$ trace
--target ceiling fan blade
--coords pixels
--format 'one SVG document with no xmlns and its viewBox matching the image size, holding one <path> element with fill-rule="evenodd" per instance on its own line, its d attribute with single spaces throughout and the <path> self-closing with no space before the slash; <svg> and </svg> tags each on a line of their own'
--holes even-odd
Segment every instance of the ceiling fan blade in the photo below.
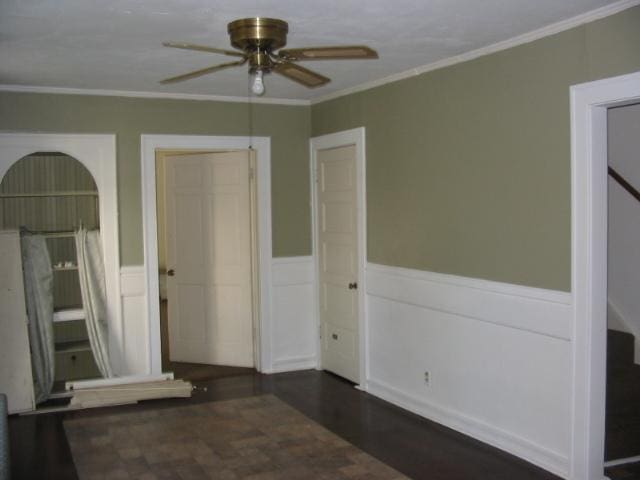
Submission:
<svg viewBox="0 0 640 480">
<path fill-rule="evenodd" d="M 305 68 L 295 64 L 287 62 L 281 62 L 283 63 L 278 63 L 273 66 L 272 70 L 281 75 L 310 88 L 318 87 L 330 82 L 330 79 L 324 76 Z"/>
<path fill-rule="evenodd" d="M 239 61 L 220 64 L 195 71 L 185 74 L 165 79 L 158 83 L 167 84 L 179 82 L 187 80 L 208 74 L 231 67 L 243 65 L 247 61 L 244 59 Z"/>
<path fill-rule="evenodd" d="M 223 54 L 223 55 L 243 57 L 246 55 L 243 52 L 221 49 L 213 47 L 204 46 L 181 42 L 163 42 L 162 44 L 166 47 L 176 48 L 188 50 L 203 51 L 203 52 Z"/>
<path fill-rule="evenodd" d="M 284 49 L 279 51 L 278 55 L 282 58 L 293 61 L 306 60 L 328 60 L 351 59 L 374 59 L 379 57 L 376 51 L 366 46 L 336 46 L 334 47 L 312 47 L 306 48 Z"/>
</svg>

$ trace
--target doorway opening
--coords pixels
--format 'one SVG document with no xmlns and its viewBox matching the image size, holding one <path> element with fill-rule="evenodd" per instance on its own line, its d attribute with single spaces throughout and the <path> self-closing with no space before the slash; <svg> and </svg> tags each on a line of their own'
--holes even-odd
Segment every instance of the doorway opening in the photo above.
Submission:
<svg viewBox="0 0 640 480">
<path fill-rule="evenodd" d="M 608 137 L 608 230 L 607 315 L 607 384 L 605 430 L 605 466 L 610 479 L 627 478 L 631 472 L 640 476 L 640 298 L 637 294 L 637 289 L 640 284 L 640 252 L 637 247 L 640 241 L 640 160 L 640 103 L 609 108 L 607 121 Z"/>
<path fill-rule="evenodd" d="M 159 297 L 162 371 L 172 371 L 176 378 L 195 381 L 254 373 L 259 349 L 256 341 L 258 301 L 258 257 L 255 171 L 256 167 L 255 151 L 247 149 L 221 150 L 157 149 L 155 161 Z"/>
</svg>

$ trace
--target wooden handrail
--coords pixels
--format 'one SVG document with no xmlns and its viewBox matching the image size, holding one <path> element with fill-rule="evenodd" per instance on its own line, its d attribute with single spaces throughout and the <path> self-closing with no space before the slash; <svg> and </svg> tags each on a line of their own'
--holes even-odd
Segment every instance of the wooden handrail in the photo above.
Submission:
<svg viewBox="0 0 640 480">
<path fill-rule="evenodd" d="M 615 170 L 610 166 L 608 168 L 608 172 L 611 177 L 623 188 L 630 194 L 640 203 L 640 192 L 636 189 L 627 181 Z"/>
</svg>

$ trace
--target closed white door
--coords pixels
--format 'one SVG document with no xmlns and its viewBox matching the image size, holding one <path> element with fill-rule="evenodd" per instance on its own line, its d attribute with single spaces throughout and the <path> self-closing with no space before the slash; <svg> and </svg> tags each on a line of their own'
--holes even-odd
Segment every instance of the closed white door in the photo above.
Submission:
<svg viewBox="0 0 640 480">
<path fill-rule="evenodd" d="M 318 151 L 316 156 L 317 180 L 317 239 L 319 262 L 319 301 L 321 332 L 321 364 L 323 368 L 359 384 L 359 344 L 357 284 L 358 280 L 357 209 L 357 184 L 355 146 L 345 146 Z"/>
<path fill-rule="evenodd" d="M 247 151 L 166 156 L 166 177 L 167 263 L 168 271 L 167 288 L 170 360 L 175 361 L 250 367 L 254 365 L 253 338 L 250 185 L 250 164 Z"/>
</svg>

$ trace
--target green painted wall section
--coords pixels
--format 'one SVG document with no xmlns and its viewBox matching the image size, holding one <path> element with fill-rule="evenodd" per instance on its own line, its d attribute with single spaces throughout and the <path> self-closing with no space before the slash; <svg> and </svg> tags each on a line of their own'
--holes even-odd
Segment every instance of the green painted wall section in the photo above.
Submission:
<svg viewBox="0 0 640 480">
<path fill-rule="evenodd" d="M 450 67 L 309 107 L 254 105 L 254 134 L 272 138 L 273 253 L 275 257 L 311 254 L 309 198 L 308 137 L 363 126 L 367 129 L 368 260 L 378 263 L 568 291 L 570 287 L 570 154 L 569 85 L 640 70 L 640 6 L 618 14 L 541 40 Z M 116 133 L 117 142 L 121 251 L 121 264 L 134 265 L 143 262 L 139 135 L 144 134 L 248 135 L 248 105 L 236 103 L 0 92 L 0 131 L 96 133 Z"/>
<path fill-rule="evenodd" d="M 640 70 L 640 6 L 601 20 L 508 50 L 312 106 L 312 137 L 361 126 L 366 126 L 368 260 L 377 263 L 560 290 L 570 291 L 570 85 Z"/>
<path fill-rule="evenodd" d="M 117 139 L 118 196 L 120 221 L 121 264 L 126 265 L 143 264 L 141 193 L 140 160 L 140 134 L 248 135 L 248 105 L 241 103 L 148 99 L 113 97 L 19 93 L 0 92 L 0 131 L 75 133 L 116 133 Z M 254 136 L 271 136 L 273 249 L 274 256 L 309 255 L 311 250 L 309 201 L 308 144 L 310 133 L 310 108 L 305 106 L 264 105 L 253 105 Z"/>
</svg>

